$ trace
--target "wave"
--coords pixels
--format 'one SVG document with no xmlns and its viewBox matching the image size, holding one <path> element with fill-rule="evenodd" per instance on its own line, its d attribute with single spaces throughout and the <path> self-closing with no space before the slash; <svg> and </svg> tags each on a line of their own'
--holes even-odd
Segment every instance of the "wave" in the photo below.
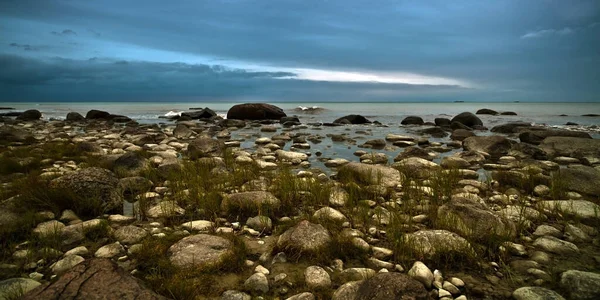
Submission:
<svg viewBox="0 0 600 300">
<path fill-rule="evenodd" d="M 182 116 L 180 115 L 184 112 L 180 111 L 170 111 L 163 116 L 165 117 L 169 117 Z"/>
<path fill-rule="evenodd" d="M 327 109 L 317 106 L 309 106 L 311 107 L 303 106 L 299 106 L 294 109 L 295 112 L 309 113 L 311 114 L 320 113 L 326 110 Z"/>
</svg>

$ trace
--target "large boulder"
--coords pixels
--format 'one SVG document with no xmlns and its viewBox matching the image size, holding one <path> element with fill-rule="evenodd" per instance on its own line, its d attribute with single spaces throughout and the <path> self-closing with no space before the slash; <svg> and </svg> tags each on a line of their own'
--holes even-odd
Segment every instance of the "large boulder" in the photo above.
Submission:
<svg viewBox="0 0 600 300">
<path fill-rule="evenodd" d="M 327 249 L 332 241 L 331 235 L 328 230 L 321 225 L 312 223 L 306 220 L 303 220 L 295 226 L 284 232 L 277 240 L 277 247 L 278 249 L 298 258 L 305 256 L 309 256 L 310 257 L 322 255 L 322 252 Z"/>
<path fill-rule="evenodd" d="M 387 166 L 364 164 L 363 163 L 351 162 L 341 167 L 338 172 L 338 176 L 340 180 L 354 182 L 358 184 L 375 185 L 380 185 L 386 187 L 396 187 L 401 182 L 402 178 L 400 172 L 396 169 Z"/>
<path fill-rule="evenodd" d="M 16 118 L 17 120 L 26 121 L 32 121 L 39 120 L 42 116 L 41 112 L 37 110 L 33 109 L 31 110 L 27 110 L 25 111 Z"/>
<path fill-rule="evenodd" d="M 51 186 L 55 188 L 62 189 L 77 196 L 76 198 L 81 198 L 80 201 L 89 201 L 92 199 L 100 201 L 104 212 L 117 212 L 122 210 L 122 206 L 123 200 L 122 195 L 118 190 L 119 179 L 111 171 L 101 168 L 92 167 L 79 170 L 67 175 L 62 176 L 51 181 Z"/>
<path fill-rule="evenodd" d="M 533 144 L 538 145 L 547 138 L 552 137 L 569 137 L 590 139 L 592 138 L 588 133 L 584 132 L 565 130 L 559 130 L 549 129 L 547 130 L 540 130 L 524 131 L 519 134 L 519 138 L 521 142 Z"/>
<path fill-rule="evenodd" d="M 401 121 L 402 126 L 403 125 L 423 125 L 424 123 L 423 119 L 421 117 L 417 116 L 409 116 L 405 118 Z"/>
<path fill-rule="evenodd" d="M 250 191 L 248 192 L 243 192 L 226 195 L 221 203 L 221 209 L 226 212 L 244 212 L 256 214 L 261 211 L 265 213 L 270 210 L 272 211 L 278 209 L 281 203 L 279 199 L 269 192 L 263 191 Z"/>
<path fill-rule="evenodd" d="M 503 136 L 475 136 L 464 139 L 463 144 L 463 148 L 468 151 L 476 151 L 488 153 L 493 159 L 497 159 L 507 154 L 511 149 L 513 142 L 505 137 Z"/>
<path fill-rule="evenodd" d="M 363 116 L 362 115 L 358 115 L 352 114 L 353 115 L 348 115 L 337 119 L 332 123 L 337 124 L 367 124 L 372 122 L 370 121 Z"/>
<path fill-rule="evenodd" d="M 514 237 L 516 232 L 514 223 L 502 217 L 483 204 L 471 199 L 463 197 L 453 197 L 449 202 L 443 205 L 438 208 L 438 216 L 441 216 L 447 227 L 464 237 L 469 237 L 475 240 L 485 240 L 490 237 L 500 236 L 501 237 Z"/>
<path fill-rule="evenodd" d="M 451 119 L 451 122 L 457 122 L 469 127 L 479 126 L 483 126 L 483 123 L 480 118 L 479 118 L 475 115 L 469 112 L 464 112 L 460 114 Z"/>
<path fill-rule="evenodd" d="M 560 169 L 560 178 L 564 183 L 568 190 L 574 191 L 592 196 L 596 198 L 600 197 L 600 171 L 596 168 L 585 166 L 574 166 L 572 167 Z"/>
<path fill-rule="evenodd" d="M 180 117 L 188 117 L 191 119 L 207 119 L 213 117 L 217 115 L 214 111 L 207 107 L 199 110 L 195 110 L 187 112 L 183 112 Z"/>
<path fill-rule="evenodd" d="M 89 111 L 88 111 L 85 118 L 88 119 L 109 119 L 110 115 L 111 114 L 105 111 L 95 110 L 91 110 Z"/>
<path fill-rule="evenodd" d="M 262 103 L 248 103 L 242 104 L 235 105 L 228 110 L 227 115 L 227 119 L 252 120 L 278 120 L 283 117 L 287 116 L 282 109 L 276 106 L 268 104 Z"/>
<path fill-rule="evenodd" d="M 225 148 L 224 142 L 207 136 L 200 136 L 189 143 L 187 150 L 190 158 L 195 159 L 205 157 L 216 157 L 222 155 L 223 151 Z"/>
<path fill-rule="evenodd" d="M 36 288 L 23 296 L 23 300 L 52 299 L 95 300 L 106 299 L 168 299 L 155 293 L 143 285 L 143 283 L 118 266 L 114 263 L 107 259 L 90 259 L 75 266 L 57 279 Z"/>
<path fill-rule="evenodd" d="M 358 289 L 355 300 L 378 300 L 395 299 L 418 300 L 423 300 L 430 299 L 428 291 L 425 288 L 422 283 L 404 274 L 393 272 L 387 273 L 379 273 L 363 282 Z"/>
<path fill-rule="evenodd" d="M 506 134 L 516 133 L 518 129 L 527 128 L 532 126 L 532 124 L 528 122 L 512 122 L 508 123 L 495 126 L 491 129 L 492 132 Z"/>
<path fill-rule="evenodd" d="M 73 122 L 77 121 L 81 121 L 85 120 L 85 117 L 80 114 L 81 113 L 75 112 L 69 112 L 66 116 L 66 121 L 73 121 Z"/>
<path fill-rule="evenodd" d="M 600 162 L 600 139 L 594 139 L 578 137 L 559 137 L 556 136 L 552 137 L 548 137 L 543 140 L 539 146 L 548 156 L 552 157 L 563 156 L 574 157 L 590 164 Z"/>
<path fill-rule="evenodd" d="M 476 114 L 481 115 L 498 115 L 498 112 L 494 110 L 485 108 L 483 109 L 479 109 L 476 113 Z"/>
<path fill-rule="evenodd" d="M 569 270 L 561 274 L 560 285 L 568 294 L 572 300 L 587 300 L 600 299 L 600 274 L 575 270 Z"/>
<path fill-rule="evenodd" d="M 174 266 L 181 267 L 205 268 L 208 267 L 217 267 L 225 262 L 225 260 L 233 255 L 233 243 L 228 239 L 218 236 L 206 234 L 199 234 L 190 236 L 184 238 L 174 244 L 169 248 L 168 253 L 169 259 Z"/>
</svg>

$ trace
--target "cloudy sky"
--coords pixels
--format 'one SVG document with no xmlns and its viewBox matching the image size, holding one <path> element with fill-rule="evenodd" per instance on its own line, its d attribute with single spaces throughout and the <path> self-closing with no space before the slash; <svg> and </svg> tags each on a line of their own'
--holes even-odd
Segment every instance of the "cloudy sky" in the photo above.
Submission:
<svg viewBox="0 0 600 300">
<path fill-rule="evenodd" d="M 0 8 L 0 101 L 199 101 L 414 101 L 568 101 L 579 102 L 600 101 L 600 1 L 558 0 L 446 1 L 386 0 L 113 0 L 1 0 Z"/>
</svg>

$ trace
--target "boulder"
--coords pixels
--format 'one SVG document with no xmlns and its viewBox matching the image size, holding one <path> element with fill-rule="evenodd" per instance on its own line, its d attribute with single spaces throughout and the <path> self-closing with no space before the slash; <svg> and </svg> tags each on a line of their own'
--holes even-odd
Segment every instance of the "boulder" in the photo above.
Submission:
<svg viewBox="0 0 600 300">
<path fill-rule="evenodd" d="M 515 300 L 566 300 L 561 295 L 556 292 L 552 290 L 541 287 L 521 287 L 514 291 L 512 295 Z"/>
<path fill-rule="evenodd" d="M 469 112 L 464 112 L 452 118 L 451 122 L 457 122 L 464 125 L 472 128 L 475 126 L 483 126 L 483 122 L 475 115 Z"/>
<path fill-rule="evenodd" d="M 340 180 L 354 182 L 358 184 L 375 185 L 380 185 L 386 187 L 396 187 L 401 181 L 401 175 L 399 171 L 393 168 L 385 166 L 365 164 L 361 163 L 351 162 L 341 167 L 338 172 L 338 176 Z"/>
<path fill-rule="evenodd" d="M 225 147 L 224 143 L 222 141 L 205 136 L 200 136 L 189 143 L 187 150 L 189 155 L 191 159 L 196 159 L 204 157 L 216 157 L 221 156 Z"/>
<path fill-rule="evenodd" d="M 310 266 L 304 271 L 305 282 L 307 286 L 310 290 L 322 290 L 329 289 L 332 283 L 330 276 L 322 267 L 318 266 Z"/>
<path fill-rule="evenodd" d="M 33 109 L 34 110 L 27 110 L 25 111 L 16 118 L 17 120 L 26 121 L 32 121 L 39 120 L 42 116 L 41 112 L 37 110 Z"/>
<path fill-rule="evenodd" d="M 576 137 L 547 137 L 541 142 L 539 146 L 548 156 L 553 157 L 564 156 L 577 158 L 589 164 L 600 162 L 600 139 L 595 139 Z"/>
<path fill-rule="evenodd" d="M 111 114 L 105 111 L 95 110 L 91 110 L 89 111 L 88 111 L 85 118 L 88 119 L 109 119 L 110 115 Z"/>
<path fill-rule="evenodd" d="M 132 244 L 136 244 L 142 241 L 146 237 L 148 236 L 148 232 L 142 228 L 133 225 L 124 226 L 119 228 L 115 230 L 113 234 L 117 241 L 118 241 L 122 244 L 130 245 Z"/>
<path fill-rule="evenodd" d="M 562 273 L 560 281 L 560 287 L 567 291 L 570 300 L 587 300 L 600 299 L 600 274 L 575 270 L 569 270 Z"/>
<path fill-rule="evenodd" d="M 433 155 L 428 151 L 422 148 L 414 146 L 412 146 L 404 149 L 404 151 L 400 152 L 394 159 L 394 161 L 399 161 L 408 158 L 412 157 L 416 157 L 428 160 L 432 160 L 436 157 Z"/>
<path fill-rule="evenodd" d="M 188 138 L 194 134 L 194 131 L 184 124 L 178 123 L 173 131 L 173 136 L 177 138 L 178 139 L 184 139 Z"/>
<path fill-rule="evenodd" d="M 572 167 L 560 169 L 559 177 L 564 182 L 565 186 L 568 190 L 592 196 L 596 198 L 600 197 L 600 175 L 600 171 L 596 168 L 585 166 L 572 166 Z"/>
<path fill-rule="evenodd" d="M 592 138 L 588 133 L 584 132 L 565 130 L 559 130 L 550 129 L 546 130 L 525 131 L 520 133 L 519 138 L 521 142 L 538 145 L 545 139 L 549 137 L 564 137 L 579 138 L 590 139 Z M 552 143 L 562 143 L 569 140 L 556 141 L 556 140 Z"/>
<path fill-rule="evenodd" d="M 287 116 L 282 109 L 276 106 L 264 103 L 248 103 L 244 104 L 238 104 L 231 107 L 227 113 L 227 119 L 252 120 L 279 120 L 283 117 Z"/>
<path fill-rule="evenodd" d="M 186 237 L 172 245 L 168 250 L 169 259 L 173 265 L 180 267 L 192 267 L 198 269 L 209 267 L 218 267 L 229 257 L 233 254 L 233 246 L 232 242 L 225 238 L 218 236 L 206 234 L 198 234 Z"/>
<path fill-rule="evenodd" d="M 469 137 L 475 136 L 475 134 L 471 131 L 463 129 L 456 129 L 455 131 L 454 129 L 450 137 L 453 141 L 454 140 L 462 141 Z"/>
<path fill-rule="evenodd" d="M 419 261 L 416 261 L 411 268 L 407 273 L 410 277 L 418 281 L 424 285 L 427 289 L 431 288 L 434 280 L 434 276 L 431 270 L 423 263 Z"/>
<path fill-rule="evenodd" d="M 284 232 L 277 240 L 277 246 L 280 250 L 298 258 L 305 256 L 320 256 L 324 250 L 326 250 L 332 241 L 329 231 L 319 224 L 315 224 L 305 220 L 303 220 L 293 227 Z"/>
<path fill-rule="evenodd" d="M 120 180 L 110 171 L 102 168 L 92 167 L 82 169 L 55 179 L 51 181 L 51 186 L 55 188 L 64 189 L 78 197 L 84 197 L 78 201 L 84 201 L 84 199 L 94 198 L 101 201 L 104 212 L 121 211 L 123 200 L 122 194 L 117 189 Z"/>
<path fill-rule="evenodd" d="M 128 152 L 122 155 L 115 160 L 113 164 L 113 169 L 116 173 L 116 171 L 125 171 L 131 173 L 138 173 L 143 170 L 149 166 L 149 161 L 144 157 L 137 152 L 131 151 L 133 152 Z"/>
<path fill-rule="evenodd" d="M 475 240 L 485 240 L 489 237 L 499 236 L 504 237 L 514 237 L 516 233 L 516 229 L 514 223 L 503 218 L 495 212 L 490 209 L 483 204 L 464 197 L 453 197 L 449 202 L 443 205 L 438 208 L 438 216 L 443 216 L 443 222 L 450 228 L 464 237 L 470 237 Z M 486 220 L 486 222 L 481 222 L 481 220 Z"/>
<path fill-rule="evenodd" d="M 550 214 L 557 214 L 574 218 L 584 221 L 596 222 L 600 220 L 600 206 L 592 202 L 585 200 L 553 200 L 549 201 L 542 201 L 538 205 Z"/>
<path fill-rule="evenodd" d="M 0 281 L 0 299 L 6 300 L 15 299 L 23 299 L 17 296 L 21 295 L 21 293 L 25 294 L 41 285 L 40 283 L 32 279 L 26 278 L 12 278 Z"/>
<path fill-rule="evenodd" d="M 65 255 L 64 258 L 58 261 L 54 264 L 51 267 L 52 272 L 55 274 L 61 274 L 67 271 L 77 265 L 85 261 L 86 260 L 82 257 L 78 255 Z"/>
<path fill-rule="evenodd" d="M 579 248 L 575 244 L 560 239 L 552 236 L 543 236 L 538 238 L 534 241 L 533 246 L 538 248 L 546 252 L 567 256 L 565 255 L 575 255 L 579 254 Z"/>
<path fill-rule="evenodd" d="M 80 121 L 84 121 L 85 119 L 86 118 L 79 113 L 77 112 L 69 112 L 66 116 L 66 121 L 73 121 L 71 122 Z"/>
<path fill-rule="evenodd" d="M 448 136 L 448 132 L 446 132 L 443 128 L 435 126 L 437 127 L 431 127 L 419 130 L 417 132 L 421 134 L 429 135 L 436 138 L 443 138 L 447 136 Z"/>
<path fill-rule="evenodd" d="M 162 300 L 166 298 L 155 293 L 146 287 L 137 279 L 108 259 L 90 259 L 75 266 L 55 280 L 38 287 L 25 295 L 23 300 L 52 299 L 97 300 L 104 299 L 158 299 Z"/>
<path fill-rule="evenodd" d="M 441 256 L 443 257 L 455 255 L 469 255 L 473 251 L 470 244 L 467 240 L 455 233 L 445 230 L 420 230 L 413 233 L 409 233 L 405 235 L 406 244 L 414 257 L 421 257 L 428 259 Z"/>
<path fill-rule="evenodd" d="M 199 110 L 195 110 L 187 112 L 184 112 L 180 115 L 183 117 L 188 117 L 191 119 L 208 119 L 217 115 L 214 111 L 207 107 Z"/>
<path fill-rule="evenodd" d="M 475 113 L 478 115 L 498 115 L 498 112 L 494 110 L 490 109 L 483 108 L 485 109 L 480 109 Z"/>
<path fill-rule="evenodd" d="M 403 125 L 423 125 L 424 123 L 423 119 L 421 117 L 417 116 L 409 116 L 405 118 L 401 121 L 402 126 Z"/>
<path fill-rule="evenodd" d="M 493 159 L 497 159 L 508 154 L 508 153 L 512 146 L 512 142 L 504 136 L 474 136 L 466 138 L 463 142 L 463 148 L 468 151 L 476 151 L 488 153 Z"/>
<path fill-rule="evenodd" d="M 353 115 L 348 115 L 337 119 L 332 122 L 335 124 L 367 124 L 372 122 L 370 121 L 363 116 L 359 115 L 351 114 Z"/>
<path fill-rule="evenodd" d="M 449 127 L 451 123 L 451 120 L 447 118 L 436 118 L 435 117 L 434 122 L 436 126 L 445 127 Z"/>
<path fill-rule="evenodd" d="M 429 299 L 429 295 L 422 283 L 404 274 L 393 272 L 395 273 L 380 273 L 362 282 L 356 293 L 355 300 L 376 300 L 395 299 L 418 300 L 424 300 Z"/>
<path fill-rule="evenodd" d="M 356 299 L 356 295 L 363 281 L 351 281 L 342 285 L 334 292 L 332 296 L 332 300 L 354 300 Z"/>
<path fill-rule="evenodd" d="M 249 191 L 245 192 L 237 193 L 226 195 L 221 203 L 221 209 L 225 212 L 245 212 L 254 214 L 258 214 L 261 210 L 265 214 L 269 211 L 277 210 L 281 203 L 279 199 L 269 192 L 263 191 Z"/>
<path fill-rule="evenodd" d="M 527 128 L 532 126 L 532 124 L 528 122 L 512 122 L 508 123 L 495 126 L 491 129 L 492 132 L 506 134 L 516 133 L 518 129 Z"/>
<path fill-rule="evenodd" d="M 33 142 L 36 140 L 31 133 L 27 130 L 18 127 L 8 126 L 2 126 L 0 129 L 0 143 L 5 142 Z"/>
</svg>

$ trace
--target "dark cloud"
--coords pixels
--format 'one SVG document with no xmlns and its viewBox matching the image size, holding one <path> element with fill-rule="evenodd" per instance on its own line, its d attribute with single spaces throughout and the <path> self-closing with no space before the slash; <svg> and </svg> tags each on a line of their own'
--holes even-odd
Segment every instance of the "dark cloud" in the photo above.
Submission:
<svg viewBox="0 0 600 300">
<path fill-rule="evenodd" d="M 69 29 L 66 29 L 61 32 L 52 31 L 51 34 L 59 36 L 71 36 L 76 35 L 78 34 L 74 31 Z"/>
<path fill-rule="evenodd" d="M 31 46 L 31 45 L 26 44 L 10 43 L 9 46 L 22 49 L 26 51 L 35 51 L 39 50 L 39 48 Z"/>
</svg>

